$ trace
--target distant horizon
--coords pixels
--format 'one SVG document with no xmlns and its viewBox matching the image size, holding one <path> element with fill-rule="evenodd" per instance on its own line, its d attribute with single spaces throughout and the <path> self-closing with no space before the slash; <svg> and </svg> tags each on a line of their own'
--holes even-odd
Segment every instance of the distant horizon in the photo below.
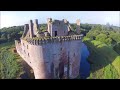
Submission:
<svg viewBox="0 0 120 90">
<path fill-rule="evenodd" d="M 16 25 L 16 26 L 15 25 L 14 26 L 2 27 L 2 28 L 0 28 L 0 29 L 3 29 L 3 28 L 10 28 L 10 27 L 24 26 L 24 25 Z M 81 23 L 81 24 L 91 24 L 91 23 Z M 38 23 L 38 24 L 47 24 L 47 23 Z M 119 27 L 120 28 L 120 26 L 115 26 L 115 25 L 112 25 L 112 26 Z M 100 24 L 100 25 L 106 25 L 106 24 Z M 75 24 L 75 23 L 70 23 L 70 24 Z M 98 25 L 99 23 L 94 25 Z M 28 24 L 27 22 L 26 24 Z M 94 23 L 93 23 L 94 24 Z"/>
<path fill-rule="evenodd" d="M 89 24 L 97 24 L 106 25 L 108 23 L 111 25 L 115 26 L 120 27 L 120 11 L 0 11 L 0 19 L 1 17 L 0 22 L 1 20 L 0 25 L 0 29 L 2 28 L 6 28 L 16 26 L 21 26 L 25 24 L 28 24 L 30 19 L 31 20 L 35 21 L 34 20 L 34 19 L 38 19 L 38 23 L 41 24 L 43 24 L 47 23 L 47 18 L 52 18 L 54 20 L 59 20 L 66 19 L 68 20 L 70 24 L 75 23 L 76 23 L 77 18 L 78 19 L 80 19 L 81 23 L 84 24 L 88 23 Z"/>
</svg>

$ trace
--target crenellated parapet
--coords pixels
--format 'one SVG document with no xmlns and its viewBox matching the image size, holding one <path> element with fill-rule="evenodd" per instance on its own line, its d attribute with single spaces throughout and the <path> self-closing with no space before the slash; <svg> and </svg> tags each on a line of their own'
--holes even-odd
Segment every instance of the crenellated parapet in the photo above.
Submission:
<svg viewBox="0 0 120 90">
<path fill-rule="evenodd" d="M 62 42 L 76 40 L 81 40 L 82 39 L 82 35 L 73 35 L 71 36 L 63 36 L 51 37 L 37 38 L 28 38 L 26 39 L 29 44 L 34 45 L 40 45 L 48 43 L 56 43 L 54 42 L 58 43 L 56 42 Z"/>
<path fill-rule="evenodd" d="M 79 75 L 79 71 L 81 54 L 80 50 L 81 50 L 82 41 L 83 35 L 80 34 L 80 20 L 77 20 L 76 22 L 77 26 L 76 27 L 76 31 L 74 31 L 71 27 L 70 23 L 66 19 L 60 20 L 52 20 L 52 18 L 48 18 L 47 21 L 47 29 L 46 31 L 42 31 L 40 25 L 39 27 L 38 21 L 36 18 L 34 22 L 31 20 L 30 19 L 29 24 L 25 24 L 24 28 L 24 32 L 22 36 L 19 40 L 15 40 L 15 44 L 17 52 L 31 67 L 33 69 L 35 77 L 35 79 L 49 79 L 60 78 L 58 79 L 67 78 L 72 79 L 77 77 Z"/>
</svg>

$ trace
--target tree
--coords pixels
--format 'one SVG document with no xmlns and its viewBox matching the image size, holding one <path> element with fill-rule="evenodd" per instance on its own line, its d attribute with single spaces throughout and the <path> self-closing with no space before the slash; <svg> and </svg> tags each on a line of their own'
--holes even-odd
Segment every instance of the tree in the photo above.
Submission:
<svg viewBox="0 0 120 90">
<path fill-rule="evenodd" d="M 112 43 L 112 39 L 111 38 L 107 38 L 105 41 L 106 44 L 111 45 Z"/>
<path fill-rule="evenodd" d="M 11 34 L 7 34 L 7 40 L 10 41 L 11 41 Z"/>
<path fill-rule="evenodd" d="M 98 34 L 100 35 L 96 36 L 96 40 L 100 41 L 105 43 L 107 38 L 107 35 L 105 34 Z"/>
<path fill-rule="evenodd" d="M 7 34 L 3 33 L 1 36 L 1 38 L 7 40 Z"/>
</svg>

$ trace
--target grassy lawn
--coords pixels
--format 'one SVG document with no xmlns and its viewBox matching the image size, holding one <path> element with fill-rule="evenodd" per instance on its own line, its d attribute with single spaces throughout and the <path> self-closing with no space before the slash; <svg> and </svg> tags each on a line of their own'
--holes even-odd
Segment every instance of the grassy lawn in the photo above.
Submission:
<svg viewBox="0 0 120 90">
<path fill-rule="evenodd" d="M 90 77 L 87 79 L 116 79 L 120 78 L 120 58 L 119 54 L 112 49 L 112 47 L 108 46 L 105 44 L 95 40 L 91 41 L 90 40 L 89 38 L 86 38 L 83 40 L 84 42 L 87 46 L 90 52 L 90 56 L 89 56 L 88 60 L 90 63 L 91 68 L 90 70 L 91 74 L 90 72 Z"/>
</svg>

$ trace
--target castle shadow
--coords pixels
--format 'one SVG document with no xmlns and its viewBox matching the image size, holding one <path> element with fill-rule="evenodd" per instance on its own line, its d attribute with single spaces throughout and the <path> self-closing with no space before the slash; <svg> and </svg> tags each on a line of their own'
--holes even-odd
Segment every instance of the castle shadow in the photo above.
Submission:
<svg viewBox="0 0 120 90">
<path fill-rule="evenodd" d="M 21 79 L 35 79 L 34 73 L 31 67 L 23 60 L 22 59 L 21 64 L 23 67 L 24 73 L 21 75 L 20 76 Z"/>
</svg>

